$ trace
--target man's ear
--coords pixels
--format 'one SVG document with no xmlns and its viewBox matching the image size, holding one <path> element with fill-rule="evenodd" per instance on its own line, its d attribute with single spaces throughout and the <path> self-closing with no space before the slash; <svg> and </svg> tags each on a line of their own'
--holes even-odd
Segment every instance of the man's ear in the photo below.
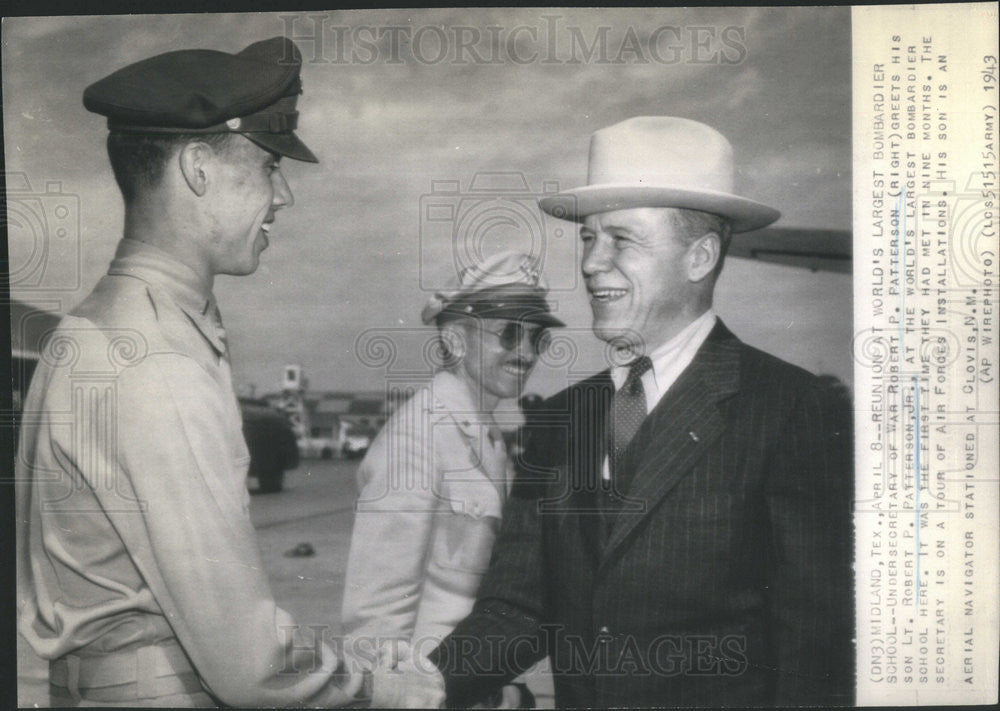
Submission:
<svg viewBox="0 0 1000 711">
<path fill-rule="evenodd" d="M 687 253 L 688 271 L 688 279 L 693 282 L 700 282 L 713 272 L 721 256 L 721 237 L 714 231 L 706 234 L 691 244 Z"/>
<path fill-rule="evenodd" d="M 208 165 L 213 154 L 211 147 L 206 143 L 198 141 L 192 141 L 185 144 L 178 153 L 178 158 L 179 167 L 189 188 L 199 197 L 204 196 L 208 183 Z"/>
<path fill-rule="evenodd" d="M 456 361 L 460 361 L 464 356 L 466 352 L 466 345 L 464 335 L 461 329 L 456 322 L 449 322 L 442 325 L 439 333 L 441 340 L 444 345 L 451 360 Z"/>
</svg>

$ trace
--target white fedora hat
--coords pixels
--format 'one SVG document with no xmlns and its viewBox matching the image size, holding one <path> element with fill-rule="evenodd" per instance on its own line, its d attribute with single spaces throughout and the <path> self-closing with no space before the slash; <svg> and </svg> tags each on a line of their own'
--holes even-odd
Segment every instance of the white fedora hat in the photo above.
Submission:
<svg viewBox="0 0 1000 711">
<path fill-rule="evenodd" d="M 640 207 L 668 207 L 692 209 L 720 215 L 730 220 L 734 233 L 765 227 L 780 218 L 779 210 L 733 194 L 734 178 L 733 150 L 727 139 L 708 125 L 682 118 L 649 116 L 632 118 L 594 132 L 591 137 L 587 185 L 541 198 L 539 202 L 542 210 L 562 219 L 581 221 L 590 214 Z"/>
</svg>

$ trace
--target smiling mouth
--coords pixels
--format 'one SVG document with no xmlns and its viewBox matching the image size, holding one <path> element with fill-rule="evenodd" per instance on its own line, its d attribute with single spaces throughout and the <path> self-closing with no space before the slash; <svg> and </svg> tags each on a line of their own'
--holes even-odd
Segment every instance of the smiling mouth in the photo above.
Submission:
<svg viewBox="0 0 1000 711">
<path fill-rule="evenodd" d="M 522 361 L 511 361 L 503 364 L 502 369 L 506 372 L 516 376 L 526 376 L 530 371 L 532 367 L 532 364 L 526 361 Z"/>
<path fill-rule="evenodd" d="M 628 289 L 603 288 L 590 290 L 591 300 L 603 303 L 613 302 L 622 298 L 628 293 Z"/>
</svg>

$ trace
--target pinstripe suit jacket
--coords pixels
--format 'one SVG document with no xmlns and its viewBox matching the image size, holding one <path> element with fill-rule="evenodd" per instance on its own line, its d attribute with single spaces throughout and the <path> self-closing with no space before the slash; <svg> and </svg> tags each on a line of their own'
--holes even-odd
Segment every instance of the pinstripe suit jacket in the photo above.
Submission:
<svg viewBox="0 0 1000 711">
<path fill-rule="evenodd" d="M 547 653 L 551 655 L 558 706 L 755 706 L 853 703 L 854 680 L 851 498 L 853 487 L 850 416 L 813 375 L 741 343 L 720 321 L 689 366 L 641 425 L 624 458 L 633 475 L 609 534 L 603 535 L 598 503 L 605 422 L 613 386 L 606 371 L 573 386 L 548 400 L 524 432 L 525 451 L 487 574 L 474 610 L 430 656 L 444 673 L 450 704 L 468 704 Z"/>
</svg>

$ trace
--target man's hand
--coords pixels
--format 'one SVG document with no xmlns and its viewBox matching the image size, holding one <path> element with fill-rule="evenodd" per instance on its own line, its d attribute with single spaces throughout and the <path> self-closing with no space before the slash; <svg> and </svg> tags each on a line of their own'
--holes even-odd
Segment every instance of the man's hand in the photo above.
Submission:
<svg viewBox="0 0 1000 711">
<path fill-rule="evenodd" d="M 367 700 L 365 690 L 365 674 L 360 671 L 349 671 L 342 661 L 333 675 L 337 683 L 328 687 L 325 695 L 308 700 L 304 705 L 313 708 L 325 708 L 338 707 L 353 708 L 363 704 L 367 707 Z"/>
<path fill-rule="evenodd" d="M 423 657 L 414 657 L 408 645 L 393 645 L 390 650 L 382 654 L 377 667 L 373 673 L 373 681 L 371 707 L 376 708 L 443 708 L 445 700 L 445 686 L 443 677 L 433 663 Z"/>
<path fill-rule="evenodd" d="M 534 708 L 535 704 L 535 698 L 525 684 L 507 684 L 495 692 L 491 697 L 484 701 L 472 705 L 470 709 L 511 709 Z"/>
</svg>

